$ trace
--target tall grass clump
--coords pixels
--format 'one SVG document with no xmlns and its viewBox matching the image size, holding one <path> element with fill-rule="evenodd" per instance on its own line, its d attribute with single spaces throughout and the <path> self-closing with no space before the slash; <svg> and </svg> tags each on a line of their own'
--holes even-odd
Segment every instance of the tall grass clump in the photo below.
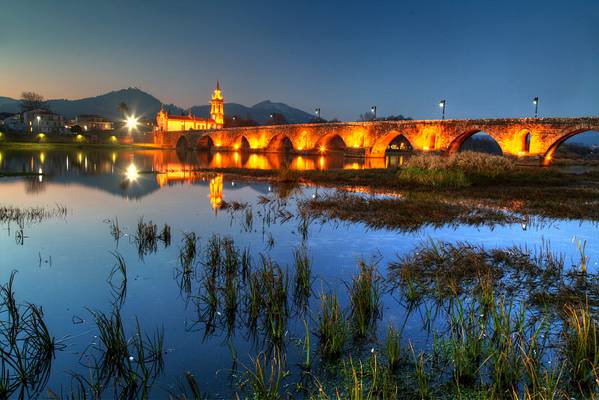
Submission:
<svg viewBox="0 0 599 400">
<path fill-rule="evenodd" d="M 457 188 L 469 186 L 475 182 L 506 176 L 514 171 L 515 166 L 512 161 L 504 157 L 474 152 L 459 152 L 448 156 L 443 156 L 424 154 L 411 157 L 408 161 L 406 167 L 399 171 L 399 179 L 404 182 L 414 184 L 428 186 L 453 187 Z"/>
<path fill-rule="evenodd" d="M 274 343 L 278 345 L 282 344 L 286 330 L 287 325 L 288 313 L 287 299 L 288 293 L 288 276 L 282 269 L 269 258 L 263 256 L 262 259 L 261 283 L 262 287 L 262 303 L 265 313 L 265 329 L 268 336 Z"/>
<path fill-rule="evenodd" d="M 342 352 L 348 336 L 347 327 L 342 311 L 337 298 L 336 294 L 321 294 L 321 310 L 318 325 L 318 334 L 320 350 L 321 354 L 324 359 L 334 359 L 340 356 Z"/>
<path fill-rule="evenodd" d="M 396 370 L 400 363 L 401 359 L 401 355 L 400 334 L 398 330 L 391 325 L 389 325 L 387 331 L 385 343 L 385 347 L 388 366 L 391 371 Z"/>
<path fill-rule="evenodd" d="M 564 329 L 564 356 L 565 356 L 571 383 L 584 391 L 599 385 L 599 325 L 592 315 L 588 303 L 583 305 L 577 306 L 568 305 L 565 309 L 566 319 Z"/>
<path fill-rule="evenodd" d="M 305 246 L 301 246 L 293 251 L 294 259 L 295 271 L 294 280 L 294 291 L 293 295 L 295 304 L 300 310 L 304 310 L 307 306 L 311 292 L 312 274 L 311 261 L 309 257 L 308 252 Z"/>
<path fill-rule="evenodd" d="M 0 398 L 9 398 L 13 396 L 20 398 L 34 398 L 38 397 L 48 380 L 55 351 L 62 347 L 49 332 L 41 308 L 33 304 L 19 304 L 17 300 L 13 289 L 15 272 L 12 272 L 7 283 L 0 286 L 0 341 L 2 345 L 0 355 L 2 362 L 0 368 Z"/>
<path fill-rule="evenodd" d="M 152 336 L 144 334 L 137 320 L 134 333 L 128 338 L 119 309 L 115 307 L 109 315 L 102 312 L 92 312 L 98 331 L 98 343 L 87 349 L 82 359 L 91 360 L 88 368 L 92 371 L 95 379 L 91 381 L 78 374 L 80 382 L 88 382 L 86 392 L 100 394 L 108 389 L 112 389 L 112 396 L 116 398 L 148 398 L 151 387 L 157 377 L 161 374 L 164 367 L 163 349 L 164 337 L 163 331 L 157 330 Z"/>
<path fill-rule="evenodd" d="M 374 265 L 369 265 L 363 261 L 359 261 L 359 274 L 353 278 L 350 290 L 351 318 L 354 337 L 361 338 L 365 337 L 368 331 L 374 324 L 380 315 L 380 285 Z"/>
<path fill-rule="evenodd" d="M 282 390 L 283 388 L 283 381 L 289 372 L 285 369 L 285 356 L 276 350 L 274 354 L 270 359 L 263 353 L 258 354 L 256 358 L 252 360 L 252 368 L 246 368 L 247 382 L 251 389 L 251 398 L 263 400 L 278 400 L 283 398 Z"/>
</svg>

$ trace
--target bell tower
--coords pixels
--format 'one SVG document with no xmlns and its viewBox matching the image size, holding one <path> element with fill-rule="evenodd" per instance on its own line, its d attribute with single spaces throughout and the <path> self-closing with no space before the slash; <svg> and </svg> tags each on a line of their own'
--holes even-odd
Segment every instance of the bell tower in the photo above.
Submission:
<svg viewBox="0 0 599 400">
<path fill-rule="evenodd" d="M 213 93 L 211 101 L 211 109 L 210 113 L 212 118 L 217 126 L 217 128 L 221 128 L 224 123 L 224 101 L 218 80 L 216 86 L 216 87 Z"/>
</svg>

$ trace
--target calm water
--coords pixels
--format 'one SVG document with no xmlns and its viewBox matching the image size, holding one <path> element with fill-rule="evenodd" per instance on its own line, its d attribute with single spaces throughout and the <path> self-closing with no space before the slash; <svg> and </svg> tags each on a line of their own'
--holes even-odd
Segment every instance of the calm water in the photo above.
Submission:
<svg viewBox="0 0 599 400">
<path fill-rule="evenodd" d="M 14 224 L 0 226 L 0 281 L 6 282 L 12 269 L 17 271 L 15 290 L 19 300 L 42 305 L 51 334 L 66 341 L 66 349 L 58 353 L 48 385 L 56 390 L 70 385 L 69 371 L 83 372 L 80 362 L 81 351 L 97 340 L 95 326 L 88 309 L 110 311 L 114 297 L 107 280 L 116 260 L 111 252 L 119 251 L 127 261 L 129 281 L 122 312 L 127 327 L 133 329 L 136 316 L 146 331 L 165 327 L 165 372 L 159 379 L 153 393 L 163 393 L 182 379 L 184 371 L 192 371 L 203 389 L 217 399 L 231 396 L 231 347 L 235 350 L 241 364 L 261 350 L 261 345 L 248 336 L 241 321 L 230 338 L 219 328 L 206 338 L 195 307 L 180 290 L 177 274 L 179 248 L 184 232 L 195 232 L 200 238 L 200 251 L 204 252 L 207 239 L 213 234 L 230 235 L 241 249 L 249 247 L 255 262 L 261 253 L 269 255 L 282 266 L 292 266 L 292 251 L 303 242 L 297 218 L 268 224 L 264 219 L 269 210 L 258 202 L 260 197 L 277 198 L 273 188 L 267 183 L 252 183 L 224 180 L 221 187 L 210 187 L 209 180 L 185 171 L 192 165 L 198 166 L 267 168 L 280 165 L 282 159 L 271 156 L 236 156 L 230 153 L 219 155 L 196 154 L 183 160 L 173 152 L 122 152 L 110 153 L 87 151 L 8 152 L 0 150 L 1 171 L 44 171 L 43 176 L 0 179 L 0 206 L 30 207 L 64 205 L 68 210 L 67 216 L 25 225 L 22 241 Z M 597 270 L 599 228 L 590 222 L 554 220 L 528 226 L 513 225 L 491 228 L 458 227 L 424 228 L 414 233 L 369 229 L 363 225 L 331 222 L 310 224 L 305 242 L 310 252 L 316 277 L 313 287 L 316 294 L 333 289 L 347 304 L 344 284 L 357 272 L 356 260 L 377 258 L 380 272 L 385 275 L 387 264 L 429 238 L 448 241 L 464 241 L 502 247 L 517 245 L 538 246 L 548 240 L 553 250 L 564 253 L 568 261 L 577 262 L 577 249 L 572 237 L 587 241 L 587 251 L 592 269 Z M 173 239 L 170 247 L 158 246 L 158 251 L 141 258 L 131 237 L 140 217 L 158 224 L 168 223 L 172 228 Z M 398 325 L 406 323 L 403 338 L 425 347 L 431 339 L 423 336 L 420 316 L 406 316 L 406 311 L 393 296 L 383 297 L 383 320 L 378 324 L 382 333 L 389 322 Z M 215 208 L 222 200 L 247 202 L 253 205 L 254 220 L 250 229 L 244 223 L 243 214 L 233 214 Z M 293 212 L 297 198 L 309 198 L 323 188 L 304 188 L 286 200 L 286 208 Z M 117 218 L 126 235 L 117 244 L 112 237 L 106 220 Z M 305 328 L 301 319 L 293 318 L 288 325 L 290 339 L 303 337 Z M 321 160 L 298 157 L 290 161 L 296 168 L 320 168 Z M 354 168 L 353 161 L 325 158 L 323 168 Z M 302 358 L 302 349 L 290 340 L 287 349 L 289 365 Z M 315 330 L 317 298 L 313 295 L 308 323 Z M 137 174 L 149 170 L 167 171 L 163 174 Z M 197 292 L 200 282 L 193 281 L 192 291 Z M 363 161 L 358 160 L 356 168 L 364 167 Z"/>
</svg>

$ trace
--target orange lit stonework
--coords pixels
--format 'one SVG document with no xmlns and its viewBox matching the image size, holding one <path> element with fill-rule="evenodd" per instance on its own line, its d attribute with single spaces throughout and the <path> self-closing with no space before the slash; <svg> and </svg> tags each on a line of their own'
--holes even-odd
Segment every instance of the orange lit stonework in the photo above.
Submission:
<svg viewBox="0 0 599 400">
<path fill-rule="evenodd" d="M 199 130 L 216 129 L 222 128 L 224 123 L 224 101 L 218 81 L 217 85 L 213 93 L 211 101 L 211 118 L 201 118 L 193 116 L 190 109 L 188 116 L 183 116 L 169 115 L 162 107 L 156 118 L 156 130 L 159 132 L 172 132 L 187 131 L 191 130 L 195 131 Z"/>
<path fill-rule="evenodd" d="M 239 151 L 244 142 L 248 151 L 265 153 L 286 150 L 297 153 L 324 154 L 335 151 L 371 158 L 384 157 L 387 150 L 397 138 L 402 137 L 415 152 L 430 152 L 455 153 L 467 138 L 479 132 L 483 132 L 494 138 L 505 156 L 535 158 L 549 163 L 556 148 L 565 140 L 581 132 L 592 130 L 599 131 L 599 118 L 548 118 L 538 119 L 526 118 L 521 119 L 436 120 L 424 120 L 357 122 L 318 124 L 304 124 L 217 129 L 206 132 L 169 132 L 155 135 L 156 144 L 166 148 L 173 148 L 181 146 L 193 149 L 200 148 L 205 149 L 204 143 L 208 140 L 220 151 Z"/>
</svg>

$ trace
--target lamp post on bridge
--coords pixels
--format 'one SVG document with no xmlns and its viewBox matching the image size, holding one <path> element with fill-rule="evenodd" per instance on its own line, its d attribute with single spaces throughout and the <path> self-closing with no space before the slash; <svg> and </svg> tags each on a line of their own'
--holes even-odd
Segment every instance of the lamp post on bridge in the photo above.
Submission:
<svg viewBox="0 0 599 400">
<path fill-rule="evenodd" d="M 441 107 L 442 111 L 442 120 L 446 119 L 445 118 L 446 100 L 441 100 L 439 103 L 439 107 Z"/>
<path fill-rule="evenodd" d="M 315 114 L 317 115 L 318 119 L 321 119 L 321 110 L 319 107 L 315 109 Z"/>
<path fill-rule="evenodd" d="M 533 100 L 533 105 L 535 106 L 535 110 L 534 117 L 537 118 L 538 116 L 538 109 L 539 97 L 534 97 Z"/>
<path fill-rule="evenodd" d="M 371 112 L 373 115 L 373 120 L 376 120 L 377 106 L 372 106 L 371 108 Z"/>
</svg>

